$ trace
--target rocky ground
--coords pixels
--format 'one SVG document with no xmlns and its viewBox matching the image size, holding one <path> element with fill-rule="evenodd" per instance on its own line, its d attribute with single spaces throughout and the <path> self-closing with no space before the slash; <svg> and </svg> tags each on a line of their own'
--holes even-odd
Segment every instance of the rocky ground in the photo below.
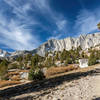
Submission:
<svg viewBox="0 0 100 100">
<path fill-rule="evenodd" d="M 75 73 L 76 78 L 75 78 L 72 80 L 66 81 L 64 81 L 65 79 L 61 82 L 59 82 L 61 80 L 57 80 L 57 81 L 58 82 L 62 84 L 53 85 L 52 87 L 52 84 L 57 84 L 55 83 L 47 83 L 50 81 L 47 81 L 40 86 L 38 85 L 36 89 L 39 89 L 39 91 L 30 91 L 30 88 L 29 91 L 28 89 L 26 93 L 22 93 L 22 94 L 11 97 L 10 100 L 100 100 L 100 69 L 98 66 L 95 70 L 95 71 L 84 73 L 82 74 L 82 73 L 77 75 Z M 46 84 L 49 84 L 49 87 L 48 89 L 44 88 L 45 86 L 47 87 L 48 85 Z M 69 76 L 65 76 L 64 77 L 66 78 L 67 77 L 67 80 L 68 80 Z M 80 76 L 82 75 L 83 76 L 81 77 L 77 77 Z M 50 82 L 52 82 L 51 80 Z M 43 87 L 41 87 L 42 85 Z M 5 98 L 4 100 L 6 100 Z M 43 89 L 40 89 L 41 88 Z"/>
<path fill-rule="evenodd" d="M 50 89 L 46 91 L 37 92 L 26 94 L 20 95 L 22 96 L 17 96 L 11 99 L 18 99 L 16 100 L 20 99 L 21 100 L 23 97 L 23 100 L 25 99 L 28 100 L 93 100 L 91 99 L 96 98 L 96 95 L 93 95 L 94 87 L 91 83 L 94 79 L 94 77 L 87 76 L 87 77 L 77 80 L 73 81 L 68 83 L 69 82 L 64 82 L 64 83 L 54 88 Z"/>
</svg>

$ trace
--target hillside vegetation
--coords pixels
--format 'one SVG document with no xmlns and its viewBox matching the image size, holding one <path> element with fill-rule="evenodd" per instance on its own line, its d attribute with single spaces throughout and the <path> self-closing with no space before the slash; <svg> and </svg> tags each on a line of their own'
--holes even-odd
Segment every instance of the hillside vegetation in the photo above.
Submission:
<svg viewBox="0 0 100 100">
<path fill-rule="evenodd" d="M 61 53 L 61 51 L 50 52 L 52 51 L 46 53 L 45 56 L 46 57 L 42 57 L 37 54 L 34 55 L 30 54 L 25 54 L 27 55 L 17 57 L 15 60 L 11 61 L 5 59 L 1 59 L 0 62 L 0 79 L 3 80 L 17 81 L 21 81 L 20 74 L 18 74 L 24 71 L 25 69 L 27 73 L 28 72 L 29 72 L 28 79 L 31 80 L 41 80 L 51 75 L 51 76 L 55 74 L 66 72 L 71 70 L 75 70 L 79 67 L 75 67 L 74 65 L 79 63 L 78 60 L 81 59 L 88 59 L 88 64 L 89 66 L 93 65 L 97 63 L 97 59 L 98 61 L 100 58 L 100 50 L 99 50 L 92 48 L 88 49 L 88 51 L 84 51 L 80 48 L 82 47 L 78 47 L 77 49 L 73 48 L 72 49 L 68 51 L 64 49 Z M 13 73 L 11 74 L 8 73 L 12 73 L 9 71 L 11 70 L 15 70 L 15 72 L 12 72 Z M 20 71 L 17 72 L 17 70 L 18 70 Z"/>
</svg>

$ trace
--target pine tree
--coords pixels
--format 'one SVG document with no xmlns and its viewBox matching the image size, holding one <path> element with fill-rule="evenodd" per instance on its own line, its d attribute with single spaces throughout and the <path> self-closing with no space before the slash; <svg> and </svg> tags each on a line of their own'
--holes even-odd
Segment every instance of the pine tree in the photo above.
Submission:
<svg viewBox="0 0 100 100">
<path fill-rule="evenodd" d="M 31 63 L 32 67 L 38 66 L 39 58 L 39 57 L 36 53 L 32 58 Z"/>
<path fill-rule="evenodd" d="M 100 31 L 100 21 L 97 25 L 97 26 Z"/>
<path fill-rule="evenodd" d="M 8 61 L 4 59 L 0 64 L 0 78 L 3 80 L 7 79 L 6 74 L 7 76 L 8 66 L 9 62 Z"/>
<path fill-rule="evenodd" d="M 88 64 L 89 66 L 93 65 L 97 63 L 96 61 L 97 59 L 95 53 L 95 51 L 92 51 L 89 58 Z"/>
<path fill-rule="evenodd" d="M 55 60 L 59 60 L 59 53 L 57 52 L 55 56 Z"/>
<path fill-rule="evenodd" d="M 28 79 L 31 80 L 43 80 L 45 77 L 43 72 L 38 68 L 35 69 L 31 68 L 29 72 L 29 74 Z"/>
</svg>

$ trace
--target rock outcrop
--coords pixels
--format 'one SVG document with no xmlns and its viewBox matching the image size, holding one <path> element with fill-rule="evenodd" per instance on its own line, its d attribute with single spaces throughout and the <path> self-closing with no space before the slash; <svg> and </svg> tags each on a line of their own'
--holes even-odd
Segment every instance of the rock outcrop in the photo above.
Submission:
<svg viewBox="0 0 100 100">
<path fill-rule="evenodd" d="M 8 52 L 1 49 L 0 50 L 0 57 L 6 57 L 10 56 L 10 52 L 9 54 Z"/>
<path fill-rule="evenodd" d="M 62 51 L 64 49 L 69 50 L 73 48 L 71 47 L 76 48 L 80 46 L 83 50 L 85 50 L 91 47 L 95 47 L 95 46 L 100 44 L 100 33 L 99 32 L 97 33 L 84 35 L 80 35 L 79 37 L 74 38 L 70 37 L 63 39 L 59 40 L 53 39 L 49 40 L 43 44 L 38 48 L 32 51 L 38 53 L 39 55 L 44 56 L 46 52 L 51 51 Z"/>
<path fill-rule="evenodd" d="M 21 51 L 17 51 L 10 53 L 6 52 L 1 50 L 0 53 L 0 57 L 7 57 L 5 56 L 9 57 L 7 56 L 12 57 L 16 57 L 20 55 L 23 55 L 29 53 L 34 54 L 36 53 L 40 55 L 41 56 L 45 56 L 45 53 L 50 51 L 54 52 L 55 51 L 62 51 L 64 49 L 69 50 L 73 48 L 76 48 L 80 46 L 83 50 L 85 50 L 91 47 L 95 47 L 96 45 L 100 45 L 100 32 L 92 34 L 79 35 L 81 36 L 78 37 L 73 37 L 75 38 L 70 37 L 63 39 L 59 40 L 53 39 L 49 40 L 43 44 L 41 45 L 37 48 L 31 51 L 24 51 L 26 50 Z"/>
</svg>

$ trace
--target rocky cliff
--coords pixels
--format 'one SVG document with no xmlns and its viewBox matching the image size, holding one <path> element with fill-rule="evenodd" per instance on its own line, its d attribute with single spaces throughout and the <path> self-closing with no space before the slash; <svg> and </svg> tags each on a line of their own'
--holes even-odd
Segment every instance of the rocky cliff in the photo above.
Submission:
<svg viewBox="0 0 100 100">
<path fill-rule="evenodd" d="M 1 49 L 0 50 L 0 57 L 6 57 L 10 56 L 10 52 L 9 54 L 8 52 Z"/>
<path fill-rule="evenodd" d="M 91 47 L 95 47 L 95 46 L 100 44 L 100 34 L 98 31 L 98 33 L 83 35 L 78 36 L 80 37 L 74 37 L 76 38 L 69 37 L 64 39 L 58 40 L 53 39 L 49 40 L 43 44 L 38 48 L 32 51 L 38 53 L 39 55 L 44 56 L 46 52 L 51 51 L 62 51 L 64 49 L 69 50 L 73 48 L 71 47 L 75 48 L 79 47 L 80 45 L 82 49 L 85 50 Z"/>
<path fill-rule="evenodd" d="M 9 53 L 1 50 L 0 53 L 0 57 L 10 56 L 13 57 L 11 56 L 15 57 L 13 56 L 23 55 L 27 53 L 31 53 L 34 54 L 36 53 L 42 56 L 44 56 L 46 52 L 50 51 L 54 52 L 52 51 L 62 51 L 64 49 L 69 50 L 73 48 L 71 47 L 76 48 L 80 46 L 83 50 L 85 50 L 91 47 L 95 47 L 95 46 L 100 44 L 100 32 L 92 34 L 79 35 L 81 36 L 77 37 L 72 38 L 74 37 L 69 37 L 64 39 L 58 40 L 54 39 L 48 40 L 48 41 L 41 45 L 37 48 L 31 51 L 24 51 L 26 50 L 22 51 L 16 51 L 12 53 Z"/>
</svg>

